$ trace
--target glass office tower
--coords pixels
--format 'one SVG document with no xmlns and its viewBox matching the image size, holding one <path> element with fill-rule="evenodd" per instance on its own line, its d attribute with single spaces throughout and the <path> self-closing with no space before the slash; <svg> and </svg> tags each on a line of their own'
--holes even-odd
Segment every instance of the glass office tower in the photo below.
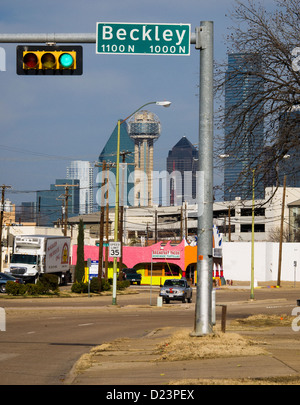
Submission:
<svg viewBox="0 0 300 405">
<path fill-rule="evenodd" d="M 263 82 L 259 74 L 261 70 L 261 57 L 257 54 L 249 54 L 233 53 L 228 55 L 228 67 L 225 77 L 225 154 L 226 156 L 224 170 L 224 200 L 232 200 L 239 196 L 242 199 L 252 199 L 252 170 L 255 166 L 258 157 L 264 146 L 263 104 L 260 100 L 263 88 Z M 264 194 L 264 185 L 258 175 L 255 180 L 255 198 L 263 198 Z"/>
<path fill-rule="evenodd" d="M 196 198 L 196 174 L 198 167 L 198 151 L 192 143 L 184 136 L 176 144 L 168 153 L 167 162 L 167 170 L 170 174 L 178 171 L 181 175 L 181 183 L 179 187 L 174 184 L 175 179 L 171 179 L 170 184 L 170 205 L 175 205 L 175 201 L 180 201 L 181 204 L 185 201 L 192 203 Z"/>
<path fill-rule="evenodd" d="M 62 223 L 65 213 L 65 186 L 69 184 L 68 213 L 68 218 L 79 214 L 79 197 L 80 181 L 77 179 L 56 179 L 55 184 L 50 184 L 50 190 L 45 190 L 37 191 L 36 209 L 37 213 L 37 225 L 40 226 L 52 227 L 55 221 L 61 221 Z"/>
<path fill-rule="evenodd" d="M 120 127 L 120 185 L 119 189 L 120 193 L 120 198 L 119 205 L 131 205 L 129 199 L 129 194 L 134 186 L 133 179 L 130 177 L 134 175 L 134 143 L 128 134 L 127 127 L 127 123 L 123 122 Z M 109 169 L 110 174 L 109 177 L 109 191 L 107 199 L 110 207 L 115 207 L 115 185 L 116 165 L 118 128 L 117 124 L 100 154 L 98 160 L 101 165 L 105 161 Z M 96 202 L 100 207 L 101 201 L 102 173 L 102 165 L 99 169 L 96 180 L 98 184 L 98 188 L 96 196 Z"/>
<path fill-rule="evenodd" d="M 80 186 L 79 199 L 80 197 L 79 206 L 79 214 L 89 214 L 93 212 L 93 166 L 91 162 L 87 161 L 76 160 L 70 162 L 70 166 L 67 167 L 67 179 L 78 179 L 80 182 Z"/>
<path fill-rule="evenodd" d="M 286 187 L 300 187 L 300 147 L 299 143 L 300 127 L 300 104 L 296 104 L 286 111 L 287 112 L 281 114 L 279 118 L 279 134 L 277 147 L 282 150 L 282 154 L 286 157 L 280 161 L 278 166 L 279 184 L 282 185 L 284 176 L 286 176 Z"/>
</svg>

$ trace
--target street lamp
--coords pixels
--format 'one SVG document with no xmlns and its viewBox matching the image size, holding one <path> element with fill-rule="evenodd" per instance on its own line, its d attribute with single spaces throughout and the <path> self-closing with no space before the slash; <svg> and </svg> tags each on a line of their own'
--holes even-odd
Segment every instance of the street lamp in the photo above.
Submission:
<svg viewBox="0 0 300 405">
<path fill-rule="evenodd" d="M 114 233 L 114 242 L 118 242 L 118 229 L 119 207 L 119 167 L 120 145 L 120 132 L 121 124 L 123 123 L 132 116 L 146 106 L 151 104 L 155 104 L 159 106 L 168 107 L 171 105 L 171 101 L 153 101 L 145 104 L 140 107 L 127 117 L 122 120 L 118 120 L 117 144 L 116 179 L 115 207 Z M 112 305 L 116 305 L 117 301 L 116 297 L 117 273 L 117 257 L 114 257 L 113 266 L 113 288 Z"/>
</svg>

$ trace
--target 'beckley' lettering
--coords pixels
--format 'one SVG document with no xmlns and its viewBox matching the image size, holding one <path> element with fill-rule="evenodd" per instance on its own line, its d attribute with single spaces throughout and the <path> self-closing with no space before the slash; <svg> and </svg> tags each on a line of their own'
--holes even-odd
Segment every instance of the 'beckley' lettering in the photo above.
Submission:
<svg viewBox="0 0 300 405">
<path fill-rule="evenodd" d="M 145 41 L 155 41 L 157 42 L 161 40 L 161 36 L 164 41 L 171 41 L 175 38 L 177 40 L 176 45 L 181 45 L 182 42 L 187 31 L 180 32 L 177 28 L 174 33 L 171 29 L 164 29 L 162 32 L 160 38 L 160 33 L 159 26 L 155 26 L 154 28 L 148 28 L 145 24 L 140 28 L 132 28 L 129 32 L 124 28 L 119 28 L 115 33 L 116 38 L 121 41 L 126 40 L 128 36 L 132 41 L 136 41 L 140 40 Z M 102 40 L 110 40 L 114 38 L 113 26 L 102 26 Z"/>
</svg>

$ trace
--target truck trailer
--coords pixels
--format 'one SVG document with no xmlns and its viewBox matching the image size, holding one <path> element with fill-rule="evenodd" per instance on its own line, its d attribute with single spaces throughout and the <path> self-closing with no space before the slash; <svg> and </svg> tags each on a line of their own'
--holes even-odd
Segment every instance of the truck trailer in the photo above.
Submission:
<svg viewBox="0 0 300 405">
<path fill-rule="evenodd" d="M 21 236 L 15 236 L 13 253 L 11 257 L 9 271 L 11 274 L 23 279 L 25 282 L 36 283 L 36 282 L 41 274 L 56 274 L 59 278 L 59 284 L 65 284 L 71 280 L 70 263 L 70 238 L 61 236 L 37 235 L 23 235 Z"/>
</svg>

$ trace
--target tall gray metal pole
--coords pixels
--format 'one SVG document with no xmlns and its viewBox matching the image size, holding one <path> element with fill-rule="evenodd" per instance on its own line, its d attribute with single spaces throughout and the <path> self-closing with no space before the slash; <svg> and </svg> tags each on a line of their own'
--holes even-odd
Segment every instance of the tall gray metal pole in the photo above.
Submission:
<svg viewBox="0 0 300 405">
<path fill-rule="evenodd" d="M 0 33 L 0 43 L 96 43 L 96 33 L 37 33 L 29 34 L 31 33 L 26 34 L 22 33 L 10 34 L 4 34 Z"/>
<path fill-rule="evenodd" d="M 198 200 L 198 209 L 197 274 L 197 290 L 194 332 L 190 335 L 197 336 L 203 336 L 213 333 L 212 316 L 212 277 L 213 259 L 212 255 L 213 241 L 213 22 L 209 21 L 203 21 L 197 30 L 196 35 L 196 48 L 200 48 L 200 84 L 199 107 L 199 143 L 198 160 L 199 164 L 198 171 L 202 179 L 201 188 L 197 193 L 202 196 Z"/>
</svg>

